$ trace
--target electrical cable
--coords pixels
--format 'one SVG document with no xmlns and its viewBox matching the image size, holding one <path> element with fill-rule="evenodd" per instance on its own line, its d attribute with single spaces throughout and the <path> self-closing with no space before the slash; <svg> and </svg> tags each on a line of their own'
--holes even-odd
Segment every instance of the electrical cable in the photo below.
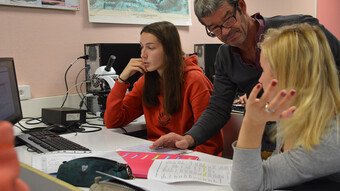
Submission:
<svg viewBox="0 0 340 191">
<path fill-rule="evenodd" d="M 64 78 L 66 89 L 66 95 L 64 100 L 61 106 L 61 108 L 63 107 L 68 97 L 68 90 L 69 92 L 68 88 L 67 79 L 67 74 L 69 70 L 75 62 L 79 60 L 80 59 L 88 59 L 89 56 L 87 55 L 83 56 L 82 56 L 75 59 L 69 66 L 65 72 Z"/>
<path fill-rule="evenodd" d="M 78 73 L 75 80 L 75 84 L 79 83 L 78 82 L 78 79 L 81 72 L 87 68 L 89 67 L 85 67 L 81 69 Z M 78 94 L 80 97 L 81 98 L 82 98 L 77 87 L 76 86 L 76 90 Z M 84 95 L 83 94 L 83 96 L 84 96 Z"/>
<path fill-rule="evenodd" d="M 127 130 L 124 128 L 120 126 L 118 128 L 122 129 L 125 133 L 123 134 L 128 134 Z"/>
<path fill-rule="evenodd" d="M 45 123 L 41 120 L 41 117 L 33 118 L 35 117 L 25 117 L 22 119 L 27 119 L 25 122 L 25 124 L 30 125 L 36 125 L 41 123 Z M 39 121 L 37 122 L 31 122 L 33 121 Z"/>
<path fill-rule="evenodd" d="M 24 126 L 19 122 L 21 121 L 17 122 L 18 123 L 14 125 L 15 127 L 19 128 L 22 133 L 26 133 L 30 131 L 41 130 L 43 130 L 47 128 L 48 127 L 38 127 L 28 128 Z"/>
<path fill-rule="evenodd" d="M 21 132 L 24 132 L 24 130 L 19 126 L 15 124 L 14 126 L 18 128 Z"/>
<path fill-rule="evenodd" d="M 79 110 L 80 108 L 81 110 L 83 103 L 88 111 L 89 109 L 87 106 L 87 105 L 84 100 L 85 100 L 86 96 L 83 96 L 83 99 L 82 97 L 81 101 L 79 105 Z"/>
<path fill-rule="evenodd" d="M 105 125 L 103 124 L 97 124 L 86 122 L 86 124 L 94 126 L 100 126 L 105 127 Z"/>
<path fill-rule="evenodd" d="M 68 89 L 67 78 L 67 74 L 72 65 L 78 60 L 79 60 L 79 57 L 75 59 L 69 66 L 65 72 L 64 76 L 64 80 L 66 88 L 66 95 L 64 100 L 61 106 L 61 109 L 63 107 L 67 99 L 68 95 Z"/>
<path fill-rule="evenodd" d="M 67 96 L 69 92 L 70 91 L 77 86 L 81 85 L 81 84 L 89 82 L 90 81 L 83 81 L 74 85 L 68 90 L 67 91 L 64 96 L 64 103 L 67 98 Z M 63 106 L 62 104 L 61 109 Z"/>
<path fill-rule="evenodd" d="M 76 88 L 77 94 L 78 94 L 81 100 L 80 104 L 79 105 L 79 110 L 80 108 L 81 110 L 83 103 L 88 111 L 88 107 L 87 105 L 84 101 L 84 100 L 86 97 L 86 96 L 82 91 L 82 85 L 81 83 L 79 90 L 80 88 L 80 92 L 79 91 L 77 85 Z M 75 82 L 76 85 L 77 83 L 78 79 L 81 72 L 86 69 L 89 69 L 89 67 L 87 66 L 83 68 L 78 72 Z M 81 92 L 81 95 L 80 93 Z"/>
<path fill-rule="evenodd" d="M 102 127 L 97 126 L 93 126 L 83 125 L 80 127 L 87 128 L 93 128 L 96 130 L 85 131 L 79 132 L 82 133 L 90 133 L 100 131 L 102 130 Z"/>
</svg>

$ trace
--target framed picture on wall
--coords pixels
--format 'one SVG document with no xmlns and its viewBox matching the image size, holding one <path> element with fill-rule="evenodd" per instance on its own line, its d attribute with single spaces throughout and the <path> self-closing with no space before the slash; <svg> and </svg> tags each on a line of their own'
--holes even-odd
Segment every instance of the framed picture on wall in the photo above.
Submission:
<svg viewBox="0 0 340 191">
<path fill-rule="evenodd" d="M 79 10 L 79 0 L 0 0 L 0 5 L 19 6 L 26 7 L 45 8 L 55 9 L 66 10 L 75 10 L 73 11 Z"/>
<path fill-rule="evenodd" d="M 192 25 L 190 10 L 190 4 L 189 0 L 113 0 L 87 0 L 88 4 L 89 22 L 106 23 L 134 24 L 149 24 L 157 21 L 161 21 L 165 20 L 171 22 L 176 25 L 181 26 L 187 26 Z"/>
</svg>

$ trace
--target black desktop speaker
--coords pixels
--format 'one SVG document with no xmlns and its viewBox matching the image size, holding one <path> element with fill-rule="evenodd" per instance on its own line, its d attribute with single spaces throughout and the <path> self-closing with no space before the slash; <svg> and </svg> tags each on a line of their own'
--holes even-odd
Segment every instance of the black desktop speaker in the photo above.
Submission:
<svg viewBox="0 0 340 191">
<path fill-rule="evenodd" d="M 98 94 L 101 89 L 96 83 L 93 77 L 97 68 L 101 66 L 105 66 L 107 63 L 111 55 L 113 55 L 117 58 L 113 64 L 113 67 L 117 75 L 120 75 L 132 57 L 133 58 L 140 58 L 140 43 L 95 43 L 93 44 L 84 44 L 84 49 L 85 55 L 89 55 L 89 59 L 85 60 L 85 64 L 86 68 L 85 73 L 85 77 L 86 81 L 90 81 L 90 83 L 86 83 L 86 93 Z M 100 108 L 98 104 L 97 96 L 88 96 L 86 101 L 89 112 L 94 113 L 99 112 Z M 130 77 L 127 81 L 131 84 L 128 90 L 131 90 L 133 86 L 134 82 L 138 80 L 141 74 L 137 72 L 137 73 Z M 101 105 L 105 104 L 106 100 L 102 100 L 103 103 L 98 103 Z"/>
<path fill-rule="evenodd" d="M 205 74 L 210 80 L 213 84 L 215 71 L 214 66 L 214 64 L 216 56 L 218 49 L 222 44 L 194 44 L 194 52 L 197 56 L 199 68 L 200 66 L 203 70 Z"/>
</svg>

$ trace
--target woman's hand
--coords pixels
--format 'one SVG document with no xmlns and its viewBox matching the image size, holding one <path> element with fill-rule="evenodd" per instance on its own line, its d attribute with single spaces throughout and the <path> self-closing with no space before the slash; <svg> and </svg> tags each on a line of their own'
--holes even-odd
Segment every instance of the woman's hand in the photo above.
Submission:
<svg viewBox="0 0 340 191">
<path fill-rule="evenodd" d="M 283 119 L 291 118 L 293 115 L 296 108 L 295 106 L 290 106 L 290 104 L 296 94 L 296 90 L 289 90 L 288 92 L 285 90 L 277 91 L 277 85 L 278 81 L 274 79 L 266 89 L 260 98 L 256 98 L 262 88 L 262 84 L 257 84 L 253 89 L 248 98 L 246 106 L 246 111 L 245 115 L 239 135 L 239 138 L 237 143 L 237 147 L 241 148 L 254 149 L 260 147 L 263 133 L 265 127 L 266 121 L 277 121 Z"/>
<path fill-rule="evenodd" d="M 286 90 L 282 90 L 278 92 L 277 85 L 278 81 L 275 79 L 271 81 L 270 86 L 265 89 L 263 94 L 260 98 L 256 98 L 262 88 L 262 84 L 257 84 L 253 89 L 249 96 L 246 107 L 246 115 L 251 121 L 258 122 L 277 121 L 282 119 L 291 118 L 296 108 L 297 107 L 293 106 L 289 107 L 290 104 L 294 97 L 296 92 L 295 90 L 291 90 L 287 92 Z"/>
<path fill-rule="evenodd" d="M 120 75 L 119 78 L 125 81 L 137 72 L 139 72 L 143 74 L 148 71 L 143 63 L 141 58 L 132 58 L 127 65 L 123 71 Z M 125 83 L 123 81 L 119 80 L 121 83 Z"/>
</svg>

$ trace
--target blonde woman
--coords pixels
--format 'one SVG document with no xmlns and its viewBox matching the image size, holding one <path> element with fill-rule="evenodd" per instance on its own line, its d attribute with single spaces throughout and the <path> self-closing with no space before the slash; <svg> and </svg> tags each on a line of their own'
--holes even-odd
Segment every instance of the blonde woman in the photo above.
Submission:
<svg viewBox="0 0 340 191">
<path fill-rule="evenodd" d="M 231 184 L 234 190 L 270 190 L 287 187 L 322 177 L 340 175 L 340 148 L 339 125 L 340 97 L 338 76 L 334 59 L 325 35 L 318 27 L 305 24 L 301 24 L 268 30 L 260 46 L 262 50 L 260 59 L 263 72 L 259 80 L 259 84 L 254 87 L 248 99 L 246 106 L 246 112 L 237 142 L 233 143 L 234 151 L 233 166 Z M 260 152 L 261 140 L 266 121 L 278 121 L 277 147 L 273 155 L 263 162 L 261 159 Z M 263 86 L 264 94 L 258 99 L 257 95 Z"/>
</svg>

